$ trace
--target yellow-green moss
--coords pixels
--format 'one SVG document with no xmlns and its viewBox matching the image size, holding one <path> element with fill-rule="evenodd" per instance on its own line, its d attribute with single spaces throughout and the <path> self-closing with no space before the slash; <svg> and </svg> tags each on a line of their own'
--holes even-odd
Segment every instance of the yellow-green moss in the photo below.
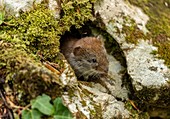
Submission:
<svg viewBox="0 0 170 119">
<path fill-rule="evenodd" d="M 62 8 L 62 14 L 60 22 L 60 25 L 65 28 L 64 31 L 69 30 L 70 26 L 74 25 L 76 28 L 80 28 L 85 22 L 89 20 L 93 20 L 94 19 L 92 13 L 92 4 L 97 0 L 68 0 L 70 1 L 65 1 L 61 4 Z"/>
<path fill-rule="evenodd" d="M 4 83 L 4 87 L 8 96 L 9 94 L 11 98 L 13 103 L 17 101 L 17 103 L 20 103 L 20 105 L 24 105 L 28 104 L 30 99 L 32 99 L 41 94 L 44 92 L 49 95 L 53 97 L 55 97 L 62 94 L 62 88 L 59 88 L 61 85 L 58 78 L 59 76 L 46 68 L 43 65 L 40 61 L 34 59 L 38 59 L 33 55 L 29 54 L 21 47 L 17 47 L 12 43 L 8 43 L 4 41 L 2 42 L 0 39 L 0 71 L 1 81 L 4 80 L 5 84 Z M 13 94 L 10 94 L 12 90 Z M 10 85 L 7 84 L 11 83 L 10 84 Z M 9 90 L 12 89 L 11 91 Z"/>
<path fill-rule="evenodd" d="M 128 43 L 138 44 L 136 43 L 138 43 L 138 39 L 146 39 L 146 35 L 139 29 L 135 23 L 135 22 L 129 18 L 129 20 L 131 20 L 131 21 L 130 25 L 128 25 L 124 24 L 123 27 L 122 32 L 126 34 L 126 37 L 125 38 Z"/>
<path fill-rule="evenodd" d="M 8 79 L 15 81 L 14 86 L 16 91 L 21 94 L 19 91 L 23 92 L 22 97 L 26 96 L 24 100 L 34 97 L 43 92 L 46 92 L 50 94 L 55 94 L 63 92 L 59 89 L 58 83 L 54 84 L 55 80 L 53 83 L 50 83 L 52 79 L 56 79 L 52 72 L 51 72 L 42 65 L 40 61 L 34 59 L 38 59 L 35 54 L 38 52 L 46 59 L 50 61 L 57 62 L 57 59 L 61 61 L 58 62 L 62 62 L 59 55 L 59 48 L 60 42 L 59 44 L 60 35 L 64 34 L 64 32 L 69 30 L 73 26 L 80 28 L 85 22 L 89 20 L 93 20 L 92 7 L 92 3 L 95 1 L 87 0 L 66 0 L 68 1 L 63 1 L 61 5 L 62 7 L 60 19 L 55 19 L 52 13 L 45 4 L 35 5 L 33 9 L 29 12 L 23 13 L 17 18 L 13 17 L 4 19 L 8 25 L 0 25 L 0 74 L 3 79 L 8 83 Z M 42 79 L 44 82 L 42 84 Z M 43 79 L 50 79 L 46 80 Z M 29 87 L 32 86 L 33 88 Z"/>
<path fill-rule="evenodd" d="M 119 28 L 115 28 L 117 33 L 119 34 L 121 33 L 125 34 L 125 38 L 126 42 L 136 44 L 138 43 L 138 39 L 142 39 L 146 40 L 147 37 L 146 36 L 143 31 L 139 29 L 136 23 L 131 17 L 127 16 L 122 16 L 123 20 L 123 25 L 121 26 L 123 26 L 121 30 Z M 114 24 L 115 22 L 116 21 L 113 20 L 109 21 L 111 24 Z"/>
<path fill-rule="evenodd" d="M 133 4 L 142 8 L 145 13 L 150 17 L 150 19 L 147 24 L 146 26 L 149 30 L 152 33 L 148 34 L 148 37 L 151 37 L 153 41 L 154 45 L 158 47 L 158 53 L 160 56 L 160 58 L 164 59 L 166 64 L 169 66 L 170 66 L 170 41 L 167 39 L 170 38 L 170 14 L 169 16 L 170 11 L 169 4 L 170 6 L 170 1 L 168 0 L 156 0 L 158 1 L 150 0 L 129 0 L 131 4 Z M 168 6 L 165 5 L 167 4 Z"/>
<path fill-rule="evenodd" d="M 150 117 L 148 113 L 147 112 L 143 112 L 139 110 L 135 109 L 132 103 L 132 101 L 126 101 L 125 104 L 126 109 L 131 112 L 130 118 L 135 119 L 150 119 Z M 138 108 L 136 103 L 134 102 L 133 102 L 137 108 Z"/>
<path fill-rule="evenodd" d="M 169 107 L 170 104 L 169 99 L 170 101 L 170 96 L 169 94 L 170 90 L 169 86 L 163 86 L 161 87 L 160 88 L 160 89 L 155 88 L 151 87 L 149 88 L 147 87 L 143 87 L 143 89 L 139 91 L 135 91 L 135 96 L 137 96 L 139 100 L 138 101 L 143 103 L 144 104 L 140 104 L 141 108 L 146 107 L 144 108 L 148 107 L 146 111 L 149 111 L 150 106 L 153 107 L 162 108 Z M 146 106 L 142 105 L 145 104 L 146 104 Z"/>
<path fill-rule="evenodd" d="M 15 43 L 15 44 L 24 46 L 25 47 L 28 49 L 30 49 L 30 53 L 35 53 L 40 50 L 44 57 L 50 58 L 54 58 L 52 57 L 56 55 L 54 54 L 59 51 L 59 37 L 57 37 L 58 32 L 57 31 L 58 21 L 55 20 L 51 11 L 47 9 L 45 5 L 39 5 L 35 7 L 37 8 L 26 13 L 22 13 L 20 17 L 18 18 L 13 18 L 8 21 L 9 24 L 12 24 L 12 26 L 4 26 L 3 29 L 2 33 L 0 34 L 0 38 L 9 42 Z"/>
<path fill-rule="evenodd" d="M 1 41 L 0 42 L 0 64 L 1 62 L 0 67 L 0 72 L 1 76 L 8 76 L 8 74 L 12 73 L 16 71 L 17 71 L 19 65 L 26 64 L 25 60 L 22 59 L 27 59 L 27 60 L 35 63 L 35 61 L 33 59 L 34 59 L 36 58 L 30 55 L 29 57 L 28 55 L 24 49 L 16 47 L 15 46 L 14 44 Z M 32 61 L 30 60 L 32 59 Z M 3 69 L 5 70 L 2 70 Z M 6 72 L 3 72 L 4 71 Z"/>
<path fill-rule="evenodd" d="M 23 12 L 19 18 L 13 18 L 5 21 L 12 25 L 6 26 L 1 26 L 0 37 L 0 39 L 17 44 L 18 44 L 19 47 L 24 47 L 24 48 L 29 50 L 30 52 L 35 54 L 38 50 L 46 59 L 52 60 L 54 59 L 59 51 L 59 45 L 60 45 L 59 41 L 60 37 L 64 32 L 69 30 L 71 26 L 75 26 L 76 28 L 80 28 L 85 22 L 89 20 L 93 20 L 92 9 L 92 3 L 95 1 L 87 0 L 71 0 L 67 1 L 63 1 L 61 4 L 62 8 L 61 13 L 61 19 L 55 19 L 52 13 L 47 7 L 45 4 L 37 5 L 34 8 L 34 9 L 28 12 L 24 13 Z"/>
</svg>

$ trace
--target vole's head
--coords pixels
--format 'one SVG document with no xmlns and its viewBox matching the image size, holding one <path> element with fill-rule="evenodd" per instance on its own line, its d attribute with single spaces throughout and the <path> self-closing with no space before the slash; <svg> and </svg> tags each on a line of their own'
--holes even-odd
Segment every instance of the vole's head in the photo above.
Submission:
<svg viewBox="0 0 170 119">
<path fill-rule="evenodd" d="M 106 56 L 106 52 L 104 48 L 103 44 L 99 39 L 92 37 L 88 37 L 78 40 L 74 46 L 73 52 L 72 54 L 74 61 L 72 61 L 72 64 L 77 76 L 80 77 L 82 77 L 86 80 L 91 79 L 98 78 L 107 74 L 108 70 L 108 61 Z"/>
</svg>

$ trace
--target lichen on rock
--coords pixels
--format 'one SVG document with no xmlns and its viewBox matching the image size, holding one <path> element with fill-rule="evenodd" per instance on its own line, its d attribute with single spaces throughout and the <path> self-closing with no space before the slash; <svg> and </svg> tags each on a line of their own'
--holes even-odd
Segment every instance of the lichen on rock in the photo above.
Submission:
<svg viewBox="0 0 170 119">
<path fill-rule="evenodd" d="M 147 28 L 150 32 L 147 36 L 148 37 L 152 37 L 153 41 L 153 43 L 158 49 L 157 54 L 159 54 L 159 58 L 164 59 L 165 61 L 165 63 L 168 67 L 170 64 L 170 53 L 169 55 L 170 47 L 170 43 L 169 39 L 170 35 L 169 36 L 170 30 L 169 14 L 170 10 L 169 8 L 170 2 L 167 0 L 161 0 L 156 2 L 151 0 L 146 1 L 144 0 L 137 0 L 135 1 L 131 0 L 127 0 L 131 3 L 142 8 L 142 9 L 150 18 L 146 26 Z"/>
<path fill-rule="evenodd" d="M 169 98 L 168 94 L 170 94 L 169 87 L 170 73 L 169 64 L 169 50 L 170 52 L 169 45 L 169 15 L 169 2 L 162 0 L 158 2 L 149 0 L 148 1 L 142 0 L 136 0 L 138 1 L 130 0 L 103 0 L 95 4 L 95 13 L 101 17 L 101 21 L 104 23 L 105 27 L 104 29 L 116 40 L 124 54 L 126 60 L 127 70 L 130 80 L 127 81 L 127 84 L 130 84 L 130 88 L 132 93 L 132 97 L 135 96 L 141 100 L 137 103 L 144 102 L 146 105 L 145 109 L 152 110 L 152 108 L 146 108 L 153 105 L 155 110 L 160 110 L 164 108 L 161 107 L 163 104 L 165 109 L 161 111 L 166 113 L 167 116 L 169 112 L 165 110 L 169 109 Z M 166 92 L 166 96 L 162 93 L 162 92 Z M 165 117 L 162 118 L 169 118 L 169 116 Z M 167 98 L 162 98 L 165 96 Z M 131 4 L 137 5 L 135 6 Z M 160 115 L 153 115 L 156 116 Z"/>
</svg>

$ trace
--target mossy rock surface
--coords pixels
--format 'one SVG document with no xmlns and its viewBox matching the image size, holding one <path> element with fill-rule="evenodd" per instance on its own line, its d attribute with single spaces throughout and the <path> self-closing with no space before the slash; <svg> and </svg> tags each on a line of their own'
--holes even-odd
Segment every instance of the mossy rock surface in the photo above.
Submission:
<svg viewBox="0 0 170 119">
<path fill-rule="evenodd" d="M 161 0 L 157 1 L 149 0 L 127 0 L 131 2 L 130 3 L 135 5 L 141 8 L 150 18 L 146 26 L 147 28 L 150 32 L 147 36 L 147 38 L 152 38 L 153 42 L 153 43 L 157 48 L 158 46 L 158 50 L 157 54 L 159 54 L 159 58 L 160 58 L 164 59 L 167 66 L 170 66 L 170 30 L 170 14 L 169 16 L 170 11 L 169 4 L 170 6 L 170 1 L 168 0 Z"/>
<path fill-rule="evenodd" d="M 71 0 L 69 1 L 65 1 L 61 3 L 62 11 L 59 19 L 54 18 L 53 12 L 48 9 L 48 5 L 44 2 L 43 4 L 34 5 L 32 9 L 27 12 L 21 13 L 19 17 L 9 16 L 9 15 L 3 19 L 4 24 L 1 24 L 0 29 L 1 29 L 0 34 L 0 50 L 1 48 L 0 55 L 0 74 L 5 82 L 5 87 L 10 82 L 12 82 L 16 93 L 22 97 L 20 101 L 25 103 L 23 104 L 27 104 L 30 99 L 34 98 L 42 93 L 46 93 L 53 97 L 62 93 L 62 89 L 60 89 L 61 83 L 59 80 L 59 75 L 54 73 L 54 69 L 42 63 L 46 61 L 52 62 L 57 68 L 62 69 L 63 67 L 63 56 L 59 53 L 60 49 L 59 50 L 60 42 L 60 37 L 67 31 L 69 31 L 72 26 L 79 28 L 86 22 L 94 19 L 92 12 L 92 5 L 94 1 L 88 0 L 81 1 L 77 0 Z M 51 86 L 54 89 L 50 89 Z"/>
</svg>

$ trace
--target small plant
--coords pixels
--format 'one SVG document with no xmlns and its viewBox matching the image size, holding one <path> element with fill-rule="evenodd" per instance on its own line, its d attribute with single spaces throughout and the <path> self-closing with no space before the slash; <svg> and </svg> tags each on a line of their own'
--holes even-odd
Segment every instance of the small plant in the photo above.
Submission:
<svg viewBox="0 0 170 119">
<path fill-rule="evenodd" d="M 51 99 L 48 95 L 44 94 L 41 96 L 39 96 L 35 99 L 31 100 L 31 109 L 26 109 L 22 111 L 22 119 L 41 119 L 41 117 L 45 117 L 50 118 L 50 117 L 54 119 L 72 119 L 72 116 L 70 112 L 67 107 L 64 106 L 62 102 L 61 98 L 56 98 L 53 102 Z"/>
</svg>

